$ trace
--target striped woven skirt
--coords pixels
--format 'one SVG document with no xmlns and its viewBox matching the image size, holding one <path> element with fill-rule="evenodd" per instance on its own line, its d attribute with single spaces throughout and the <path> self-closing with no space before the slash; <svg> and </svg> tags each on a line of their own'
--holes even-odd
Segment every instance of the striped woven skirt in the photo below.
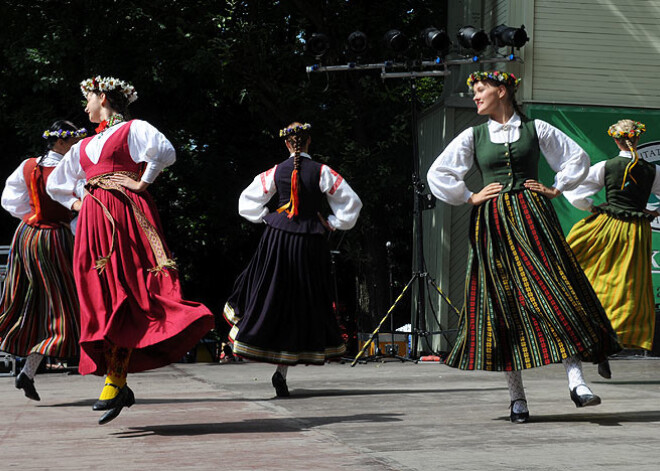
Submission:
<svg viewBox="0 0 660 471">
<path fill-rule="evenodd" d="M 0 350 L 20 356 L 36 353 L 57 358 L 70 358 L 79 355 L 79 305 L 72 270 L 73 238 L 69 228 L 43 229 L 33 227 L 21 222 L 16 231 L 12 242 L 8 264 L 8 272 L 2 295 L 2 310 L 0 314 Z"/>
<path fill-rule="evenodd" d="M 534 191 L 508 192 L 473 209 L 471 217 L 470 243 L 464 305 L 460 318 L 457 342 L 445 361 L 449 366 L 470 370 L 511 371 L 531 368 L 559 362 L 563 359 L 575 355 L 587 361 L 599 362 L 621 348 L 599 301 L 564 237 L 557 217 L 550 200 Z"/>
<path fill-rule="evenodd" d="M 649 220 L 641 218 L 622 220 L 606 214 L 599 214 L 590 216 L 576 223 L 567 236 L 567 240 L 600 300 L 623 347 L 651 350 L 655 327 L 655 310 L 651 268 L 651 229 Z"/>
<path fill-rule="evenodd" d="M 329 252 L 325 238 L 321 235 L 291 233 L 267 226 L 255 254 L 245 270 L 240 274 L 235 283 L 233 292 L 224 308 L 224 316 L 232 327 L 229 336 L 235 354 L 254 360 L 279 364 L 322 364 L 329 358 L 341 356 L 346 350 L 332 305 L 332 299 Z"/>
</svg>

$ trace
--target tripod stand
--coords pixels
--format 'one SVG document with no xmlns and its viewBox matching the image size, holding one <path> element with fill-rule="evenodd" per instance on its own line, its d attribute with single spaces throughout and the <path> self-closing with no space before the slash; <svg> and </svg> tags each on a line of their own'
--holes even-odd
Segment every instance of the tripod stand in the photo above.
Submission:
<svg viewBox="0 0 660 471">
<path fill-rule="evenodd" d="M 351 364 L 353 367 L 377 336 L 380 329 L 405 294 L 415 281 L 417 282 L 417 296 L 416 305 L 411 317 L 411 347 L 408 359 L 417 360 L 417 353 L 420 337 L 425 337 L 432 334 L 441 334 L 448 340 L 446 335 L 447 331 L 443 329 L 441 323 L 436 319 L 440 331 L 429 332 L 421 326 L 426 319 L 426 285 L 432 286 L 455 313 L 459 313 L 448 298 L 425 270 L 423 247 L 423 223 L 422 210 L 431 209 L 435 206 L 435 199 L 430 194 L 424 194 L 425 184 L 421 181 L 418 154 L 417 126 L 418 122 L 417 113 L 416 74 L 412 71 L 409 76 L 410 84 L 412 143 L 412 150 L 413 168 L 412 179 L 414 195 L 413 204 L 413 227 L 415 247 L 415 258 L 412 277 L 396 299 Z"/>
</svg>

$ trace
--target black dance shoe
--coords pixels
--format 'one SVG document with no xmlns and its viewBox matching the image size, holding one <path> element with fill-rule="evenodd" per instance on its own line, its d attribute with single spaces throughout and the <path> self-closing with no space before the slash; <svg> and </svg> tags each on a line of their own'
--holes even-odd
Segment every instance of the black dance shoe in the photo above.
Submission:
<svg viewBox="0 0 660 471">
<path fill-rule="evenodd" d="M 113 420 L 120 414 L 121 410 L 125 407 L 131 407 L 135 403 L 135 399 L 133 391 L 126 385 L 122 388 L 117 396 L 113 400 L 115 401 L 113 406 L 99 419 L 99 425 L 105 424 Z"/>
<path fill-rule="evenodd" d="M 511 401 L 510 407 L 511 411 L 510 416 L 510 421 L 513 423 L 524 423 L 528 422 L 529 418 L 529 412 L 527 411 L 528 412 L 515 413 L 513 410 L 514 403 L 518 401 L 524 401 L 526 404 L 526 400 L 522 399 L 518 399 L 514 401 Z"/>
<path fill-rule="evenodd" d="M 277 397 L 289 397 L 290 395 L 285 379 L 279 371 L 276 371 L 272 377 L 272 384 L 275 388 Z"/>
<path fill-rule="evenodd" d="M 29 378 L 24 372 L 20 372 L 15 381 L 15 387 L 18 389 L 23 389 L 25 396 L 31 399 L 36 401 L 40 401 L 40 397 L 34 386 L 34 380 Z"/>
<path fill-rule="evenodd" d="M 105 386 L 110 386 L 120 391 L 114 398 L 105 400 L 100 399 L 95 402 L 92 409 L 96 411 L 112 409 L 116 404 L 121 393 L 122 388 L 114 384 L 110 383 L 105 383 L 104 387 Z"/>
<path fill-rule="evenodd" d="M 597 364 L 599 365 L 598 366 L 598 374 L 602 377 L 606 379 L 611 379 L 612 375 L 612 373 L 610 367 L 609 361 L 607 359 Z"/>
<path fill-rule="evenodd" d="M 570 390 L 570 396 L 572 400 L 578 408 L 583 407 L 600 405 L 601 401 L 600 397 L 594 394 L 588 394 L 578 395 L 576 391 L 581 384 Z"/>
</svg>

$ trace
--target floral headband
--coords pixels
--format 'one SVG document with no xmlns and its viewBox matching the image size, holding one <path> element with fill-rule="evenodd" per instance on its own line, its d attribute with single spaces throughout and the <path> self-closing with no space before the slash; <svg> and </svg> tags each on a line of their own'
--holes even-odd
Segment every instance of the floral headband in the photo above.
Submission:
<svg viewBox="0 0 660 471">
<path fill-rule="evenodd" d="M 280 130 L 279 134 L 281 138 L 282 137 L 287 138 L 294 135 L 307 131 L 311 130 L 311 124 L 307 123 L 303 123 L 305 124 L 292 126 Z"/>
<path fill-rule="evenodd" d="M 467 84 L 471 90 L 476 82 L 488 79 L 503 85 L 511 86 L 516 90 L 522 79 L 516 78 L 514 74 L 500 71 L 490 71 L 488 72 L 478 71 L 473 73 L 467 78 Z"/>
<path fill-rule="evenodd" d="M 83 138 L 87 136 L 87 131 L 85 128 L 81 128 L 75 131 L 58 129 L 57 131 L 53 131 L 47 130 L 43 132 L 42 137 L 46 139 L 55 137 L 60 139 L 75 138 Z"/>
<path fill-rule="evenodd" d="M 105 77 L 98 76 L 84 80 L 80 83 L 81 93 L 86 97 L 88 93 L 96 91 L 103 92 L 109 91 L 117 89 L 127 98 L 129 104 L 130 104 L 137 100 L 138 96 L 134 87 L 126 82 L 112 77 Z"/>
<path fill-rule="evenodd" d="M 633 127 L 628 131 L 624 131 L 617 129 L 618 123 L 611 125 L 607 131 L 608 135 L 616 139 L 637 137 L 646 131 L 646 125 L 640 122 L 633 121 Z"/>
</svg>

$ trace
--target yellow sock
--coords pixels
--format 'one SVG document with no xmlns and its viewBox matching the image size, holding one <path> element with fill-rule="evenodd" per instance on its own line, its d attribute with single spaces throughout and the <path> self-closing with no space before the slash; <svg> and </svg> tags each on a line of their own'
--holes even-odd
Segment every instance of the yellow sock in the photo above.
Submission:
<svg viewBox="0 0 660 471">
<path fill-rule="evenodd" d="M 120 377 L 109 374 L 106 377 L 105 385 L 99 398 L 101 400 L 110 400 L 117 396 L 121 388 L 125 386 L 127 381 L 126 377 Z"/>
</svg>

